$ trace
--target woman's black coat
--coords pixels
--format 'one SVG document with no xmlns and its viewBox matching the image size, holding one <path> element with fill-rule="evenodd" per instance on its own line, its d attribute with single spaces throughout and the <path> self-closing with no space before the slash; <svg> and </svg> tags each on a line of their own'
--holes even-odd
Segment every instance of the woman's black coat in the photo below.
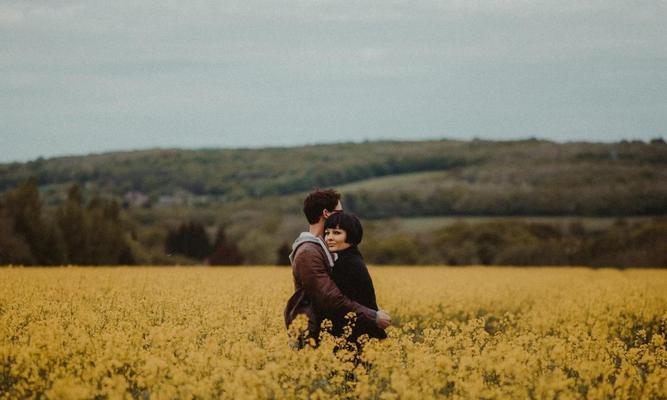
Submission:
<svg viewBox="0 0 667 400">
<path fill-rule="evenodd" d="M 335 263 L 333 268 L 332 277 L 335 283 L 344 295 L 350 299 L 374 310 L 378 310 L 374 288 L 370 275 L 361 254 L 355 245 L 338 253 L 338 258 Z M 386 335 L 385 331 L 372 322 L 357 319 L 351 336 L 347 340 L 354 342 L 360 335 L 367 334 L 372 338 L 385 339 Z M 345 318 L 345 314 L 339 313 L 324 316 L 333 322 L 332 334 L 339 336 L 343 333 L 343 327 L 348 323 Z"/>
</svg>

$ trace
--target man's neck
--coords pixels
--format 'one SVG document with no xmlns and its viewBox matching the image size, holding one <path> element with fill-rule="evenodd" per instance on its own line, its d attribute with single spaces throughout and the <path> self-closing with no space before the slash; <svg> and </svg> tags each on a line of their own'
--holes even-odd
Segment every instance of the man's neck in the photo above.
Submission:
<svg viewBox="0 0 667 400">
<path fill-rule="evenodd" d="M 324 230 L 324 223 L 325 222 L 321 221 L 316 224 L 312 225 L 309 225 L 309 231 L 312 235 L 320 237 L 323 236 Z"/>
</svg>

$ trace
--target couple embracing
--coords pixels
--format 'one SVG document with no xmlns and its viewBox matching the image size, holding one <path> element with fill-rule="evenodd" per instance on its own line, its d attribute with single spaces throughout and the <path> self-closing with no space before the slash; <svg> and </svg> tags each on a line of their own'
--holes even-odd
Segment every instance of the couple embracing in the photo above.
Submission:
<svg viewBox="0 0 667 400">
<path fill-rule="evenodd" d="M 356 323 L 347 340 L 353 342 L 362 335 L 380 339 L 386 338 L 385 328 L 391 324 L 391 317 L 386 311 L 378 309 L 372 280 L 357 246 L 362 241 L 363 231 L 360 221 L 354 215 L 344 212 L 340 200 L 340 194 L 332 190 L 316 190 L 305 197 L 303 210 L 309 224 L 309 231 L 301 233 L 292 246 L 291 260 L 295 291 L 288 301 L 283 314 L 287 328 L 298 315 L 303 314 L 308 318 L 308 336 L 317 344 L 321 322 L 326 319 L 332 322 L 332 335 L 341 336 L 347 323 L 345 316 L 351 312 L 356 314 Z M 303 347 L 306 342 L 302 340 L 295 346 Z"/>
</svg>

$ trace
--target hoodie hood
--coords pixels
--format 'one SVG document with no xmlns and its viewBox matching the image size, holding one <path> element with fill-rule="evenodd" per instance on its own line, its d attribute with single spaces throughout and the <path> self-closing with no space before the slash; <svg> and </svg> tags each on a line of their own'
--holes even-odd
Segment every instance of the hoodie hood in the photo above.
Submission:
<svg viewBox="0 0 667 400">
<path fill-rule="evenodd" d="M 322 249 L 328 260 L 329 268 L 333 268 L 335 259 L 337 258 L 335 254 L 330 253 L 322 238 L 318 237 L 314 235 L 309 232 L 302 232 L 297 238 L 292 245 L 292 251 L 289 256 L 290 263 L 293 263 L 294 256 L 297 250 L 302 244 L 310 242 L 319 245 Z"/>
</svg>

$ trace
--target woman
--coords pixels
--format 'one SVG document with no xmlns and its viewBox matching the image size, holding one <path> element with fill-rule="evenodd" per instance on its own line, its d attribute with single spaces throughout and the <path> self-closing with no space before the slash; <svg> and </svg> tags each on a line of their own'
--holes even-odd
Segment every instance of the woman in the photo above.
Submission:
<svg viewBox="0 0 667 400">
<path fill-rule="evenodd" d="M 362 241 L 363 231 L 359 218 L 351 214 L 341 212 L 330 215 L 325 223 L 325 241 L 329 250 L 338 255 L 333 267 L 332 278 L 342 293 L 350 299 L 374 310 L 378 310 L 373 284 L 367 268 L 357 246 Z M 360 335 L 366 334 L 372 338 L 385 339 L 386 332 L 375 324 L 358 319 L 351 333 L 347 340 L 354 343 Z M 333 321 L 332 333 L 337 336 L 343 335 L 344 327 L 349 323 L 344 314 L 324 315 L 324 317 Z"/>
</svg>

